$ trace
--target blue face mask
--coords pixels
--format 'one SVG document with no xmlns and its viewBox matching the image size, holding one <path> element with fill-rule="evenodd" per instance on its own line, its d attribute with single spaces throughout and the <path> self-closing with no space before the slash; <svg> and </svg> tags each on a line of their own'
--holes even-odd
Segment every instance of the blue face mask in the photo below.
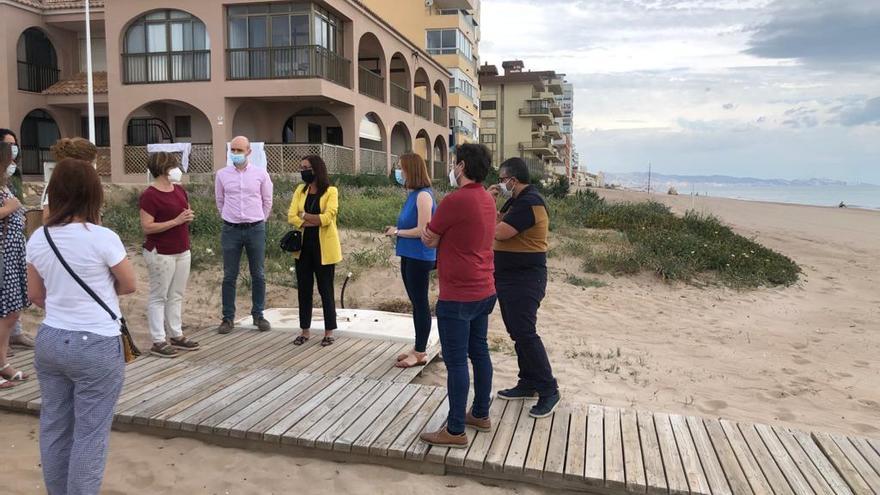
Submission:
<svg viewBox="0 0 880 495">
<path fill-rule="evenodd" d="M 243 165 L 246 161 L 246 155 L 244 154 L 240 154 L 230 153 L 230 159 L 234 166 L 238 167 L 239 166 Z"/>
<path fill-rule="evenodd" d="M 403 171 L 399 169 L 395 169 L 394 172 L 395 179 L 398 184 L 402 186 L 405 186 L 405 181 L 402 172 Z"/>
</svg>

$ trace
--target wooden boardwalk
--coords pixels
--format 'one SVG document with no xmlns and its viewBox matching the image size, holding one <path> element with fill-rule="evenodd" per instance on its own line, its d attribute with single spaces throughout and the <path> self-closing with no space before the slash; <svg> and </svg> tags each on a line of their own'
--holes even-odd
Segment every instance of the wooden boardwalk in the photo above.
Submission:
<svg viewBox="0 0 880 495">
<path fill-rule="evenodd" d="M 420 432 L 442 426 L 448 406 L 445 388 L 411 384 L 419 369 L 402 370 L 392 367 L 395 356 L 409 345 L 368 339 L 341 338 L 330 348 L 321 348 L 315 338 L 302 347 L 293 347 L 290 332 L 237 332 L 223 337 L 209 331 L 197 336 L 204 348 L 176 359 L 144 357 L 127 367 L 125 385 L 117 407 L 116 427 L 169 436 L 187 436 L 244 448 L 258 448 L 345 461 L 379 463 L 416 471 L 453 472 L 605 494 L 867 494 L 880 495 L 880 440 L 802 431 L 782 427 L 598 406 L 583 410 L 559 409 L 553 416 L 536 420 L 527 415 L 533 401 L 492 401 L 493 431 L 486 433 L 469 432 L 472 444 L 466 449 L 433 449 L 417 440 Z M 15 411 L 38 411 L 41 403 L 36 378 L 0 395 L 0 408 Z M 18 352 L 11 363 L 33 374 L 32 352 Z"/>
</svg>

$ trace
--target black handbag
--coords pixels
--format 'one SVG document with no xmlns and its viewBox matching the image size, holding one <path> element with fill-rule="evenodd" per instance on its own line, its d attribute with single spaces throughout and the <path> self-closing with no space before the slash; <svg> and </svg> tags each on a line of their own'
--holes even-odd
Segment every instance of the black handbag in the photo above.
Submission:
<svg viewBox="0 0 880 495">
<path fill-rule="evenodd" d="M 121 339 L 124 358 L 126 363 L 130 363 L 140 356 L 141 352 L 136 346 L 128 328 L 124 318 L 115 314 L 103 300 L 75 273 L 62 256 L 50 235 L 48 227 L 44 227 L 44 234 L 49 245 L 62 265 L 71 276 L 90 296 L 90 297 L 104 309 L 114 321 L 118 321 L 120 325 Z"/>
<path fill-rule="evenodd" d="M 302 247 L 302 232 L 298 230 L 291 230 L 283 236 L 280 242 L 280 248 L 284 251 L 293 253 L 301 251 Z"/>
</svg>

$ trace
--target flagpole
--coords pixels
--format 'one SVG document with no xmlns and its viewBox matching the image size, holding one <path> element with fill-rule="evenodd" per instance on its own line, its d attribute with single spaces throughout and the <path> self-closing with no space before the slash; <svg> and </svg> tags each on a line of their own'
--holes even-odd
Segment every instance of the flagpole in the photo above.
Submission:
<svg viewBox="0 0 880 495">
<path fill-rule="evenodd" d="M 93 83 L 92 54 L 90 20 L 90 0 L 84 0 L 85 4 L 86 40 L 86 58 L 88 113 L 88 132 L 89 140 L 94 144 L 96 143 L 95 130 L 94 88 Z"/>
</svg>

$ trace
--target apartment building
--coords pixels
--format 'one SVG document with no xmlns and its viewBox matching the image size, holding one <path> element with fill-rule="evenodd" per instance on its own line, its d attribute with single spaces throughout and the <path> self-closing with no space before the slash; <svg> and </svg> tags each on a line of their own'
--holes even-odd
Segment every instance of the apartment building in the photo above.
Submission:
<svg viewBox="0 0 880 495">
<path fill-rule="evenodd" d="M 495 65 L 482 65 L 479 72 L 479 83 L 481 87 L 480 141 L 493 151 L 493 159 L 496 166 L 508 158 L 521 157 L 527 162 L 533 175 L 549 176 L 559 171 L 563 160 L 553 141 L 563 139 L 562 130 L 557 120 L 563 116 L 557 97 L 563 94 L 563 79 L 553 71 L 525 71 L 523 62 L 518 60 L 502 62 L 503 74 L 499 73 Z"/>
<path fill-rule="evenodd" d="M 562 86 L 563 90 L 562 94 L 556 97 L 562 112 L 562 116 L 556 120 L 562 132 L 562 138 L 554 140 L 554 144 L 558 150 L 563 164 L 557 165 L 557 169 L 555 172 L 559 175 L 564 175 L 570 179 L 574 179 L 576 169 L 573 158 L 574 149 L 573 136 L 573 101 L 574 91 L 573 84 L 565 81 Z M 564 78 L 564 74 L 558 75 Z"/>
<path fill-rule="evenodd" d="M 479 127 L 479 103 L 480 93 L 478 79 L 480 28 L 480 0 L 429 0 L 423 1 L 361 0 L 410 39 L 437 59 L 451 74 L 449 85 L 449 123 L 451 131 L 449 141 L 452 148 L 459 144 L 476 141 Z M 422 96 L 421 92 L 416 87 L 417 95 Z"/>
<path fill-rule="evenodd" d="M 335 173 L 386 173 L 400 153 L 418 149 L 440 176 L 445 172 L 448 152 L 449 72 L 432 56 L 358 0 L 331 0 L 274 2 L 189 0 L 143 2 L 139 0 L 92 0 L 93 65 L 96 111 L 96 141 L 100 149 L 99 172 L 116 182 L 143 182 L 149 143 L 190 143 L 189 173 L 209 173 L 226 165 L 226 142 L 240 133 L 264 145 L 269 172 L 292 175 L 306 154 L 321 154 Z M 0 25 L 4 38 L 0 64 L 16 68 L 0 79 L 0 124 L 20 133 L 24 174 L 41 177 L 50 146 L 60 136 L 86 135 L 85 31 L 83 2 L 63 0 L 1 0 Z"/>
</svg>

